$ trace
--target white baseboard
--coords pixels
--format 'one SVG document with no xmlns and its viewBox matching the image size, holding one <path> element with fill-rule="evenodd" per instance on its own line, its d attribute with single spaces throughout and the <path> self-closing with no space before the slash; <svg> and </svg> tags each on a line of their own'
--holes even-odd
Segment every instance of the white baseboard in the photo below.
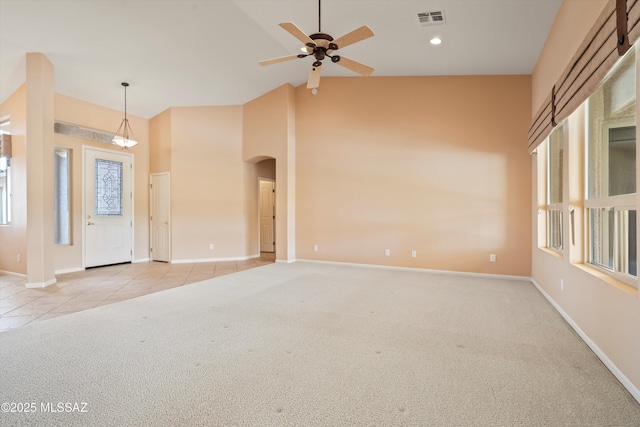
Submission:
<svg viewBox="0 0 640 427">
<path fill-rule="evenodd" d="M 408 267 L 394 266 L 389 266 L 374 264 L 351 263 L 319 260 L 297 259 L 292 262 L 303 262 L 338 265 L 382 269 L 407 271 L 424 272 L 440 274 L 475 277 L 502 279 L 525 281 L 531 281 L 530 277 L 521 276 L 503 275 L 482 273 L 450 271 Z"/>
<path fill-rule="evenodd" d="M 276 263 L 288 264 L 297 262 L 297 260 L 280 260 L 276 259 L 275 262 Z"/>
<path fill-rule="evenodd" d="M 58 281 L 54 278 L 44 282 L 26 283 L 26 288 L 44 288 L 54 284 Z"/>
<path fill-rule="evenodd" d="M 152 260 L 149 258 L 144 258 L 140 259 L 135 259 L 131 262 L 134 263 L 140 263 L 149 262 Z"/>
<path fill-rule="evenodd" d="M 191 259 L 171 260 L 171 264 L 197 263 L 213 262 L 236 261 L 240 261 L 252 259 L 260 257 L 260 254 L 256 254 L 247 256 L 239 257 L 229 257 L 217 258 L 195 259 Z"/>
<path fill-rule="evenodd" d="M 611 372 L 638 402 L 640 404 L 640 391 L 619 369 L 595 343 L 577 324 L 550 296 L 532 277 L 530 280 L 539 291 L 544 296 L 575 331 L 581 338 L 591 349 Z"/>
<path fill-rule="evenodd" d="M 0 269 L 0 274 L 2 274 L 14 276 L 26 278 L 26 274 L 18 273 L 9 271 L 1 270 Z"/>
</svg>

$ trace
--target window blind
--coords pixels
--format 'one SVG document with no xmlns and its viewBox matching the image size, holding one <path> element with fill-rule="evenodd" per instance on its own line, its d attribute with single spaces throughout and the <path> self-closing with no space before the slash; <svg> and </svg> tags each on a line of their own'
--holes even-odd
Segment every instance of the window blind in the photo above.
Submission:
<svg viewBox="0 0 640 427">
<path fill-rule="evenodd" d="M 555 126 L 570 115 L 574 111 L 594 92 L 620 57 L 627 52 L 640 35 L 640 0 L 610 0 L 605 6 L 581 45 L 556 83 L 532 121 L 528 134 L 528 150 L 530 154 L 547 137 Z"/>
</svg>

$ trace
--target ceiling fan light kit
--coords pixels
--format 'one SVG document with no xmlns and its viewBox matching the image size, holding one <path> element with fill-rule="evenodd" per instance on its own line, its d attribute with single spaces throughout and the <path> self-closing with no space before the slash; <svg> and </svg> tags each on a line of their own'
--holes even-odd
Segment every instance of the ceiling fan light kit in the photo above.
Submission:
<svg viewBox="0 0 640 427">
<path fill-rule="evenodd" d="M 320 82 L 320 75 L 322 67 L 322 61 L 329 57 L 333 62 L 359 74 L 365 76 L 369 75 L 375 70 L 373 68 L 343 56 L 332 54 L 339 49 L 374 36 L 373 30 L 366 26 L 362 26 L 351 32 L 337 39 L 321 31 L 321 0 L 318 0 L 318 32 L 308 35 L 293 23 L 289 22 L 279 24 L 284 30 L 288 32 L 304 44 L 301 49 L 304 53 L 292 55 L 260 61 L 259 64 L 264 66 L 296 59 L 306 58 L 308 56 L 313 56 L 315 60 L 312 65 L 307 84 L 307 88 L 315 95 Z"/>
</svg>

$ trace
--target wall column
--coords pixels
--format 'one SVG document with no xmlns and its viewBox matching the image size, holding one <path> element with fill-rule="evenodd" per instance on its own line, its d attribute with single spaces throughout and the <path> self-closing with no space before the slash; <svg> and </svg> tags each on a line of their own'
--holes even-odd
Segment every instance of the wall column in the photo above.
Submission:
<svg viewBox="0 0 640 427">
<path fill-rule="evenodd" d="M 295 88 L 289 84 L 285 84 L 245 104 L 243 108 L 243 136 L 242 157 L 243 161 L 256 162 L 268 157 L 276 159 L 276 262 L 293 262 L 296 258 L 295 238 L 296 234 L 295 219 L 296 187 L 295 165 L 296 159 L 296 129 L 295 125 L 296 111 L 296 105 Z M 253 221 L 257 227 L 258 221 Z"/>
<path fill-rule="evenodd" d="M 31 288 L 48 286 L 55 283 L 54 242 L 54 196 L 53 171 L 54 133 L 54 76 L 53 65 L 42 53 L 26 53 L 26 103 L 27 115 L 26 119 L 27 213 L 27 248 L 26 265 L 27 275 L 26 286 Z"/>
<path fill-rule="evenodd" d="M 286 226 L 287 234 L 287 251 L 284 259 L 288 262 L 292 262 L 296 260 L 296 214 L 295 210 L 296 202 L 296 154 L 295 149 L 296 145 L 295 128 L 296 119 L 295 114 L 295 89 L 289 86 L 287 92 L 288 97 L 287 104 L 287 137 L 286 148 L 287 152 L 286 156 L 287 178 L 287 218 Z"/>
</svg>

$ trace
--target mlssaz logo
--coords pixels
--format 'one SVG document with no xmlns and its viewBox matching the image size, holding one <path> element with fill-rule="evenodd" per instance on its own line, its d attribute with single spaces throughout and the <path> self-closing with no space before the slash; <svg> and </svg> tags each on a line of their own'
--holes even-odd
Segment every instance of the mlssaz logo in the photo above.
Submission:
<svg viewBox="0 0 640 427">
<path fill-rule="evenodd" d="M 88 404 L 85 402 L 41 402 L 41 412 L 54 413 L 72 413 L 70 412 L 84 413 L 88 412 Z"/>
</svg>

